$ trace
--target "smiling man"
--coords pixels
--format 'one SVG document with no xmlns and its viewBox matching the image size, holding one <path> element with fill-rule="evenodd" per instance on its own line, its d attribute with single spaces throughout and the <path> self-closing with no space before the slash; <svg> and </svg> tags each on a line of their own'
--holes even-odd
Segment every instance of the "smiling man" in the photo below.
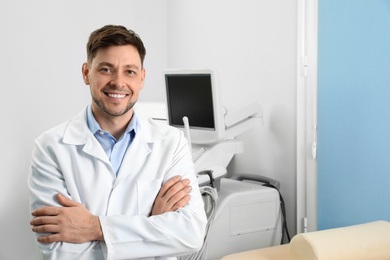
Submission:
<svg viewBox="0 0 390 260">
<path fill-rule="evenodd" d="M 122 135 L 125 127 L 132 117 L 133 113 L 132 109 L 138 98 L 140 90 L 143 88 L 145 76 L 145 70 L 142 66 L 140 56 L 136 48 L 131 45 L 125 45 L 123 46 L 113 46 L 105 48 L 99 51 L 93 59 L 89 57 L 89 61 L 83 64 L 82 71 L 85 84 L 90 86 L 91 95 L 93 100 L 92 105 L 92 111 L 96 120 L 100 123 L 100 126 L 118 138 Z"/>
<path fill-rule="evenodd" d="M 107 25 L 91 33 L 87 46 L 87 61 L 82 66 L 82 74 L 84 82 L 90 89 L 92 102 L 74 118 L 44 133 L 36 139 L 32 157 L 31 172 L 29 176 L 30 202 L 32 213 L 31 226 L 37 237 L 38 245 L 44 259 L 157 259 L 173 259 L 177 256 L 194 252 L 202 246 L 206 222 L 206 217 L 188 144 L 182 133 L 176 129 L 156 123 L 151 120 L 141 118 L 134 112 L 133 108 L 144 85 L 145 71 L 143 64 L 146 52 L 143 44 L 138 35 L 122 26 Z"/>
</svg>

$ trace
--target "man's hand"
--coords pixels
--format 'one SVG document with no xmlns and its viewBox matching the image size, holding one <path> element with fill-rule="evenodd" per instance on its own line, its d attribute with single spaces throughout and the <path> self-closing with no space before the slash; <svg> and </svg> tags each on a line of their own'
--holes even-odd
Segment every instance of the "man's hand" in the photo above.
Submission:
<svg viewBox="0 0 390 260">
<path fill-rule="evenodd" d="M 184 207 L 189 201 L 191 197 L 190 197 L 189 193 L 190 193 L 193 187 L 189 186 L 190 182 L 188 179 L 181 179 L 181 176 L 174 176 L 164 183 L 159 192 L 155 200 L 152 210 L 151 215 L 158 215 L 167 212 L 175 211 L 180 208 Z"/>
<path fill-rule="evenodd" d="M 50 233 L 50 234 L 38 237 L 38 241 L 42 243 L 63 242 L 80 243 L 97 240 L 104 240 L 98 217 L 94 216 L 81 204 L 73 201 L 58 193 L 57 199 L 63 207 L 57 207 L 51 206 L 43 207 L 33 211 L 32 214 L 35 218 L 31 220 L 32 230 L 33 232 L 42 233 Z"/>
</svg>

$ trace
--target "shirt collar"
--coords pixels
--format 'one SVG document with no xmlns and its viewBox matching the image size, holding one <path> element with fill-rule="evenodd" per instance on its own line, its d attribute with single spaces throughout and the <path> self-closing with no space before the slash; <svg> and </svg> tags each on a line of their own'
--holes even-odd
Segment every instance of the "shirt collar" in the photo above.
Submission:
<svg viewBox="0 0 390 260">
<path fill-rule="evenodd" d="M 91 105 L 88 105 L 87 114 L 87 123 L 90 130 L 93 134 L 102 131 L 100 126 L 93 115 Z M 133 111 L 133 116 L 125 132 L 126 133 L 130 133 L 133 129 L 136 134 L 139 123 L 138 125 L 138 120 L 139 120 L 134 110 Z"/>
</svg>

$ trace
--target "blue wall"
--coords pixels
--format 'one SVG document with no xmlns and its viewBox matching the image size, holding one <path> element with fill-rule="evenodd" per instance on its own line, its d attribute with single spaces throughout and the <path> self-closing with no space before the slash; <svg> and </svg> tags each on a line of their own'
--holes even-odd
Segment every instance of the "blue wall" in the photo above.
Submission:
<svg viewBox="0 0 390 260">
<path fill-rule="evenodd" d="M 361 223 L 381 219 L 390 220 L 390 0 L 319 0 L 318 87 L 318 229 L 323 229 Z"/>
</svg>

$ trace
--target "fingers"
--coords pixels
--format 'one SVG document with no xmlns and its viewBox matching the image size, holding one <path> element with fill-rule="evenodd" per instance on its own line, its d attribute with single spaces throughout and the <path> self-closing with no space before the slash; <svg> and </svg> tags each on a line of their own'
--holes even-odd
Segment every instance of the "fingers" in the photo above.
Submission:
<svg viewBox="0 0 390 260">
<path fill-rule="evenodd" d="M 57 234 L 61 231 L 61 227 L 58 223 L 56 216 L 38 216 L 31 220 L 30 223 L 32 226 L 32 231 L 36 233 L 50 233 L 50 235 L 46 235 L 38 237 L 38 241 L 42 243 L 50 243 L 60 241 L 60 236 Z M 43 209 L 42 211 L 37 210 L 36 212 L 43 212 L 47 209 Z"/>
<path fill-rule="evenodd" d="M 190 198 L 189 192 L 190 193 L 192 189 L 193 188 L 189 185 L 190 183 L 189 179 L 184 179 L 179 181 L 172 185 L 162 198 L 162 200 L 166 202 L 166 207 L 170 209 L 170 211 L 174 211 L 184 206 L 189 202 Z"/>
<path fill-rule="evenodd" d="M 184 195 L 187 195 L 190 191 L 191 193 L 192 188 L 193 187 L 189 186 L 190 182 L 188 179 L 184 179 L 182 180 L 177 182 L 169 188 L 169 189 L 165 194 L 163 197 L 169 202 L 169 201 L 173 199 L 174 201 L 177 200 L 181 199 Z"/>
<path fill-rule="evenodd" d="M 53 216 L 46 216 L 42 217 L 36 217 L 30 221 L 30 224 L 33 226 L 45 225 L 50 224 L 57 224 L 57 222 Z"/>
<path fill-rule="evenodd" d="M 167 191 L 174 185 L 181 181 L 181 176 L 177 175 L 167 180 L 163 185 L 160 190 L 159 194 L 157 194 L 161 197 L 163 197 L 165 196 Z"/>
<path fill-rule="evenodd" d="M 38 237 L 37 240 L 38 242 L 48 244 L 46 243 L 63 242 L 67 240 L 68 240 L 67 237 L 60 233 L 54 233 L 52 234 Z M 46 231 L 45 233 L 47 233 Z"/>
<path fill-rule="evenodd" d="M 161 188 L 155 200 L 151 213 L 151 215 L 156 215 L 161 214 L 167 212 L 175 211 L 180 208 L 184 207 L 189 201 L 191 197 L 190 197 L 189 193 L 191 192 L 192 188 L 190 185 L 190 179 L 183 179 L 179 176 L 174 176 L 165 182 Z"/>
<path fill-rule="evenodd" d="M 51 225 L 47 224 L 45 225 L 36 225 L 32 227 L 32 231 L 38 233 L 56 233 L 60 232 L 59 225 Z"/>
<path fill-rule="evenodd" d="M 49 207 L 44 207 L 36 209 L 37 210 L 32 211 L 31 215 L 35 217 L 44 216 L 55 216 L 59 214 L 59 208 L 57 207 L 47 206 Z"/>
<path fill-rule="evenodd" d="M 31 213 L 33 217 L 44 216 L 55 216 L 59 214 L 62 209 L 62 207 L 50 206 L 45 206 L 47 207 L 42 207 L 35 210 Z M 59 193 L 56 195 L 58 202 L 63 206 L 68 207 L 81 206 L 81 204 L 74 201 L 70 199 Z"/>
<path fill-rule="evenodd" d="M 179 209 L 185 207 L 183 206 L 187 205 L 191 198 L 191 196 L 190 195 L 186 195 L 183 197 L 172 206 L 172 210 L 175 211 Z"/>
<path fill-rule="evenodd" d="M 60 193 L 58 193 L 56 197 L 59 203 L 64 206 L 67 207 L 76 207 L 81 205 L 81 204 L 74 201 L 68 198 Z"/>
<path fill-rule="evenodd" d="M 43 236 L 38 237 L 37 241 L 41 243 L 48 243 L 59 242 L 63 240 L 59 234 L 51 234 L 53 235 Z"/>
</svg>

